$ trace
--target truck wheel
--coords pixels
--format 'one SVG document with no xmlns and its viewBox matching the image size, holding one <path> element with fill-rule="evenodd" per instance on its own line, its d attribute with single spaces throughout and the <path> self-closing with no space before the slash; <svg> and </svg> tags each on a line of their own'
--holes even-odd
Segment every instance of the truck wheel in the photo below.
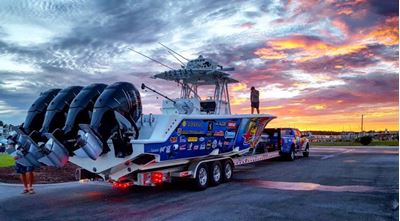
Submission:
<svg viewBox="0 0 400 221">
<path fill-rule="evenodd" d="M 223 164 L 223 168 L 222 179 L 223 182 L 230 182 L 232 180 L 233 174 L 233 165 L 231 161 L 230 160 L 226 160 Z"/>
<path fill-rule="evenodd" d="M 304 152 L 303 153 L 303 157 L 309 157 L 309 144 L 307 144 Z"/>
<path fill-rule="evenodd" d="M 207 164 L 201 163 L 198 167 L 196 174 L 196 178 L 194 179 L 195 187 L 196 190 L 203 190 L 207 188 L 208 186 L 208 181 L 209 183 L 208 176 L 208 169 L 206 165 Z"/>
<path fill-rule="evenodd" d="M 222 167 L 220 162 L 218 161 L 213 161 L 210 168 L 210 184 L 214 186 L 215 186 L 221 183 L 222 177 Z"/>
<path fill-rule="evenodd" d="M 294 146 L 292 146 L 290 152 L 288 156 L 290 161 L 294 161 L 296 158 L 295 154 L 295 150 Z"/>
</svg>

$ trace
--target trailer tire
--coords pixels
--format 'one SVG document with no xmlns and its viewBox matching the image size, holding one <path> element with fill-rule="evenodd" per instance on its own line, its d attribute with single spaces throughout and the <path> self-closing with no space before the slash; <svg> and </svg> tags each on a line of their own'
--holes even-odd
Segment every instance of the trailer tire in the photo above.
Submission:
<svg viewBox="0 0 400 221">
<path fill-rule="evenodd" d="M 195 189 L 199 191 L 204 190 L 208 187 L 209 180 L 208 171 L 207 165 L 205 163 L 201 163 L 198 167 L 196 173 L 196 177 L 194 180 L 194 185 Z"/>
<path fill-rule="evenodd" d="M 216 161 L 212 162 L 210 167 L 209 176 L 210 183 L 212 186 L 216 186 L 220 184 L 222 179 L 222 167 L 220 162 L 219 161 Z"/>
<path fill-rule="evenodd" d="M 222 182 L 230 182 L 232 180 L 233 174 L 233 163 L 229 160 L 227 160 L 223 162 L 222 173 Z"/>
</svg>

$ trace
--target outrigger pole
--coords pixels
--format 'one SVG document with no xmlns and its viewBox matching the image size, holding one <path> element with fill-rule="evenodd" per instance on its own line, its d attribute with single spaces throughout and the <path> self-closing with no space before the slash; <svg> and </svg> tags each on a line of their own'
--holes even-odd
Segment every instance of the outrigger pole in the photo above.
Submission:
<svg viewBox="0 0 400 221">
<path fill-rule="evenodd" d="M 167 65 L 162 63 L 162 62 L 156 60 L 144 54 L 142 54 L 142 53 L 130 48 L 126 48 L 137 53 L 140 55 L 141 55 L 159 64 L 172 70 L 174 70 L 173 68 Z"/>
<path fill-rule="evenodd" d="M 142 90 L 147 89 L 148 89 L 153 92 L 159 95 L 172 102 L 175 104 L 176 104 L 176 100 L 175 102 L 174 100 L 170 98 L 165 95 L 164 95 L 157 91 L 147 86 L 143 83 L 142 82 L 141 88 Z"/>
</svg>

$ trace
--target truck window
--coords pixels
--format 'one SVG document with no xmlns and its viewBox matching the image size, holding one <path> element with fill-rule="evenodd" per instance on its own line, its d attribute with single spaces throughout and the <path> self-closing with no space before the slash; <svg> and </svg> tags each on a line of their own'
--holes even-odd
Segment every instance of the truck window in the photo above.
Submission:
<svg viewBox="0 0 400 221">
<path fill-rule="evenodd" d="M 293 131 L 290 129 L 282 129 L 281 132 L 282 137 L 283 136 L 287 136 L 294 135 Z"/>
</svg>

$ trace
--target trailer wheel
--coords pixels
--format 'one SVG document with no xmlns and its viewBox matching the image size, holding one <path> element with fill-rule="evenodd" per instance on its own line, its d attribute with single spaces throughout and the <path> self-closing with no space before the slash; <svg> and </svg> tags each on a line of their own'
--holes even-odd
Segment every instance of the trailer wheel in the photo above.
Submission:
<svg viewBox="0 0 400 221">
<path fill-rule="evenodd" d="M 230 182 L 232 180 L 233 174 L 233 165 L 231 161 L 230 160 L 226 160 L 223 164 L 223 168 L 222 179 L 223 182 Z"/>
<path fill-rule="evenodd" d="M 296 159 L 295 152 L 295 148 L 296 147 L 292 146 L 290 152 L 290 154 L 288 156 L 290 161 L 294 161 Z"/>
<path fill-rule="evenodd" d="M 309 157 L 309 144 L 307 144 L 304 152 L 303 153 L 303 157 Z"/>
<path fill-rule="evenodd" d="M 222 167 L 220 162 L 218 161 L 213 161 L 210 168 L 210 184 L 214 186 L 215 186 L 221 183 L 222 175 Z"/>
<path fill-rule="evenodd" d="M 208 176 L 208 169 L 206 165 L 207 164 L 202 163 L 198 166 L 196 174 L 196 178 L 194 180 L 196 190 L 203 190 L 207 188 L 208 186 L 208 181 L 209 183 Z"/>
</svg>

